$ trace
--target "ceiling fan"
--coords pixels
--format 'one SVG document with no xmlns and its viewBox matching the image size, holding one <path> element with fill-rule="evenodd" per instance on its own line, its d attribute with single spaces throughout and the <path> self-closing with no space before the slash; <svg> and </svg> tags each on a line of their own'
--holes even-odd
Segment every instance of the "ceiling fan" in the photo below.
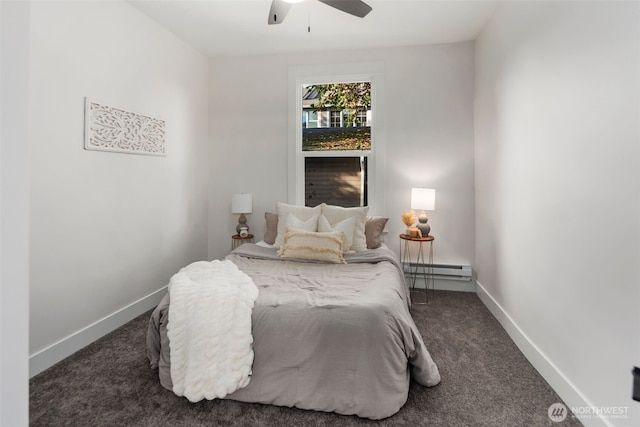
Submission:
<svg viewBox="0 0 640 427">
<path fill-rule="evenodd" d="M 371 6 L 360 0 L 317 0 L 323 3 L 349 14 L 358 17 L 363 18 L 372 10 Z M 298 3 L 304 0 L 273 0 L 271 6 L 269 13 L 268 22 L 269 25 L 279 24 L 283 22 L 293 3 Z"/>
</svg>

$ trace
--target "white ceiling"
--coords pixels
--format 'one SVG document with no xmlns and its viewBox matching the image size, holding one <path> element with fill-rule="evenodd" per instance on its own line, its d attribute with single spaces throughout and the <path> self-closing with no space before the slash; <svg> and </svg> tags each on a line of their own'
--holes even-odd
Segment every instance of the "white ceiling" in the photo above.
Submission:
<svg viewBox="0 0 640 427">
<path fill-rule="evenodd" d="M 304 52 L 322 50 L 349 49 L 444 43 L 474 40 L 492 15 L 499 1 L 471 0 L 364 0 L 374 9 L 364 18 L 354 17 L 314 0 L 309 0 L 293 5 L 284 22 L 278 25 L 266 25 L 271 0 L 127 0 L 136 8 L 200 51 L 212 57 L 220 56 Z M 306 30 L 310 21 L 311 31 Z"/>
</svg>

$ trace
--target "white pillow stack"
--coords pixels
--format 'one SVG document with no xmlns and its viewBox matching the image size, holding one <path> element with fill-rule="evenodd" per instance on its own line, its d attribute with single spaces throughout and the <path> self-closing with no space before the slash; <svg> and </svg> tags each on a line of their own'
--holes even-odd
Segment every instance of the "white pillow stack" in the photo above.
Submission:
<svg viewBox="0 0 640 427">
<path fill-rule="evenodd" d="M 322 204 L 312 208 L 310 207 L 292 205 L 278 202 L 277 207 L 278 222 L 277 235 L 274 245 L 275 248 L 279 248 L 282 246 L 287 226 L 290 227 L 307 231 L 313 232 L 317 231 L 317 226 L 318 218 L 322 211 Z"/>
<path fill-rule="evenodd" d="M 331 225 L 325 216 L 321 214 L 318 219 L 318 232 L 325 233 L 340 232 L 344 232 L 345 240 L 343 246 L 345 252 L 352 252 L 351 248 L 353 244 L 354 231 L 355 225 L 355 218 L 353 217 L 348 218 L 333 225 Z"/>
<path fill-rule="evenodd" d="M 367 245 L 365 233 L 365 226 L 369 207 L 357 207 L 347 208 L 324 204 L 319 205 L 313 208 L 309 207 L 292 205 L 279 202 L 277 206 L 278 223 L 277 230 L 277 236 L 273 247 L 278 248 L 282 247 L 287 228 L 293 228 L 310 232 L 320 232 L 324 233 L 341 232 L 346 236 L 343 248 L 343 252 L 358 252 L 367 250 Z"/>
<path fill-rule="evenodd" d="M 358 252 L 366 250 L 367 248 L 365 232 L 365 226 L 369 208 L 367 207 L 357 207 L 347 208 L 322 204 L 322 215 L 333 229 L 347 233 L 344 228 L 348 228 L 348 223 L 351 218 L 354 222 L 352 236 L 350 240 L 347 235 L 347 241 L 351 240 L 351 246 L 345 245 L 345 252 L 351 251 Z"/>
</svg>

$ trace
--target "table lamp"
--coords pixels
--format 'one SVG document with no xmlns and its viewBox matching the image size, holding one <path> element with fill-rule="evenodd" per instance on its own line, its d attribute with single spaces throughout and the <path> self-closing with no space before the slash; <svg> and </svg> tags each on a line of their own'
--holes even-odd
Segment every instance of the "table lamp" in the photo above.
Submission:
<svg viewBox="0 0 640 427">
<path fill-rule="evenodd" d="M 422 211 L 418 217 L 418 222 L 416 226 L 420 231 L 423 237 L 428 237 L 431 228 L 429 224 L 427 224 L 428 218 L 425 211 L 430 210 L 435 210 L 435 189 L 419 188 L 412 188 L 411 195 L 411 209 Z"/>
<path fill-rule="evenodd" d="M 236 214 L 240 214 L 236 228 L 237 233 L 242 237 L 248 236 L 249 232 L 249 228 L 245 214 L 249 214 L 252 213 L 252 194 L 232 194 L 232 213 Z"/>
</svg>

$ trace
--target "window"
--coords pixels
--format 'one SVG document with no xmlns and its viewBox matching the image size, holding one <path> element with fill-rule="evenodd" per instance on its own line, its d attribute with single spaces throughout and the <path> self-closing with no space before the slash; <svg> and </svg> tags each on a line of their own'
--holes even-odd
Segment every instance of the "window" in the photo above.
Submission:
<svg viewBox="0 0 640 427">
<path fill-rule="evenodd" d="M 342 66 L 312 67 L 291 68 L 290 73 L 289 156 L 289 203 L 312 206 L 322 203 L 344 206 L 369 206 L 371 214 L 384 214 L 383 204 L 384 200 L 384 144 L 382 123 L 375 122 L 380 116 L 382 102 L 377 97 L 382 84 L 382 64 L 353 64 Z M 337 68 L 346 72 L 335 72 Z"/>
<path fill-rule="evenodd" d="M 305 205 L 312 207 L 324 203 L 345 207 L 368 206 L 367 171 L 367 157 L 305 157 Z"/>
<path fill-rule="evenodd" d="M 319 127 L 319 116 L 317 112 L 311 111 L 303 111 L 302 120 L 303 128 L 315 128 Z"/>
<path fill-rule="evenodd" d="M 341 127 L 343 126 L 342 117 L 342 112 L 338 110 L 332 110 L 331 112 L 330 110 L 331 118 L 331 127 L 333 128 L 337 127 Z"/>
<path fill-rule="evenodd" d="M 370 111 L 363 109 L 361 109 L 357 111 L 356 116 L 356 126 L 371 126 L 370 121 Z"/>
<path fill-rule="evenodd" d="M 371 82 L 367 81 L 313 84 L 302 84 L 302 97 L 303 120 L 301 144 L 304 160 L 304 204 L 309 207 L 324 203 L 346 207 L 363 206 L 368 204 L 367 158 L 371 153 L 371 129 L 367 119 L 367 113 L 371 111 Z M 326 124 L 321 120 L 318 121 L 318 126 L 314 127 L 304 123 L 305 113 L 309 118 L 313 113 L 320 117 L 328 117 Z"/>
</svg>

